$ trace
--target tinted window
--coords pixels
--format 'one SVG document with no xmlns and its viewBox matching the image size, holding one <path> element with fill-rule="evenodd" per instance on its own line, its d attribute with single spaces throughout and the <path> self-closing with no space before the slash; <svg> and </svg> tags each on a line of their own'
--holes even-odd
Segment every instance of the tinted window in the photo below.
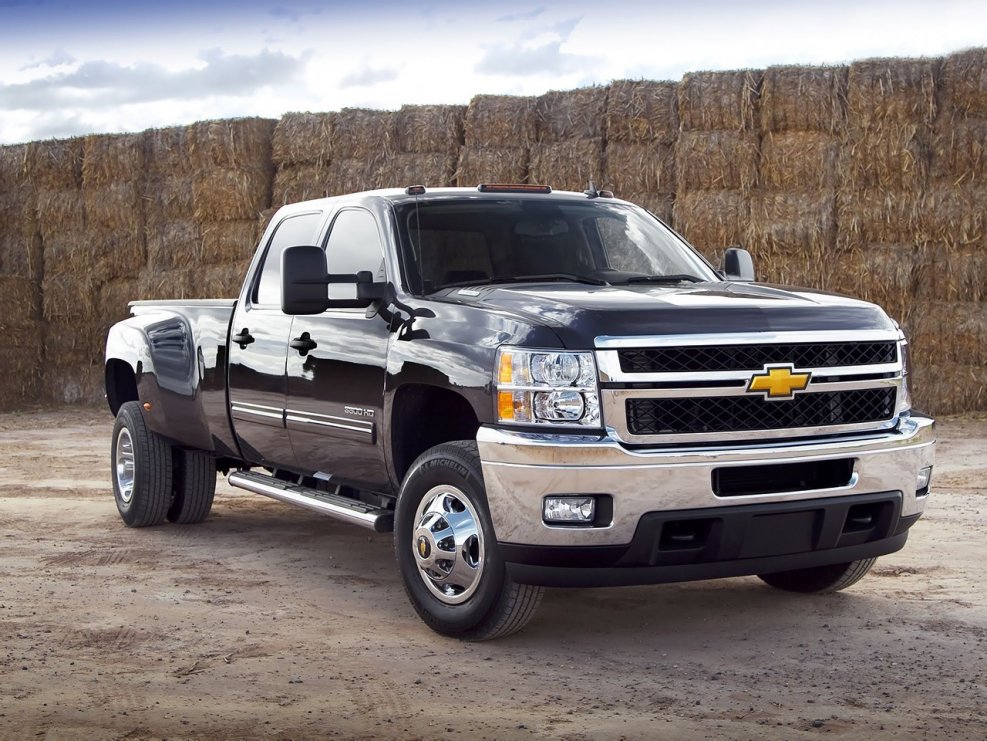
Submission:
<svg viewBox="0 0 987 741">
<path fill-rule="evenodd" d="M 273 304 L 280 305 L 281 296 L 280 273 L 280 256 L 286 247 L 315 244 L 322 218 L 322 213 L 309 213 L 286 218 L 278 226 L 269 244 L 253 299 L 256 304 Z"/>
<path fill-rule="evenodd" d="M 382 244 L 374 217 L 369 212 L 361 210 L 345 210 L 338 215 L 333 223 L 327 246 L 327 260 L 329 274 L 355 274 L 362 271 L 370 271 L 374 276 L 374 281 L 381 282 L 385 280 Z M 354 285 L 330 285 L 329 290 L 329 297 L 333 299 L 354 299 L 356 294 Z"/>
</svg>

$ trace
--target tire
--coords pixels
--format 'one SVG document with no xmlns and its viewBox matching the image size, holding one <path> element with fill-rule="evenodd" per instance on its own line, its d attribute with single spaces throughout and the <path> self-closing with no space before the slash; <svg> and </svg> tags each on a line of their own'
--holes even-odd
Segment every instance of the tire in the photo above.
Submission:
<svg viewBox="0 0 987 741">
<path fill-rule="evenodd" d="M 772 587 L 786 591 L 802 593 L 833 593 L 849 587 L 861 579 L 871 569 L 877 558 L 870 558 L 851 562 L 759 575 L 760 579 Z"/>
<path fill-rule="evenodd" d="M 178 524 L 193 524 L 201 522 L 206 519 L 211 509 L 215 492 L 217 478 L 214 458 L 204 453 L 176 448 L 173 450 L 174 460 L 173 500 L 167 514 L 168 521 Z"/>
<path fill-rule="evenodd" d="M 112 482 L 117 508 L 125 524 L 131 527 L 145 527 L 159 524 L 164 521 L 173 499 L 172 487 L 173 483 L 172 456 L 171 446 L 146 427 L 140 405 L 135 400 L 123 404 L 119 409 L 113 431 L 111 444 Z"/>
<path fill-rule="evenodd" d="M 443 635 L 474 641 L 487 640 L 506 636 L 523 628 L 534 614 L 541 600 L 543 588 L 517 584 L 510 580 L 497 550 L 495 536 L 487 505 L 480 463 L 475 442 L 459 441 L 433 447 L 420 456 L 411 466 L 400 491 L 395 512 L 395 548 L 397 561 L 407 595 L 422 620 L 435 631 Z M 449 554 L 449 559 L 435 558 L 439 554 Z"/>
</svg>

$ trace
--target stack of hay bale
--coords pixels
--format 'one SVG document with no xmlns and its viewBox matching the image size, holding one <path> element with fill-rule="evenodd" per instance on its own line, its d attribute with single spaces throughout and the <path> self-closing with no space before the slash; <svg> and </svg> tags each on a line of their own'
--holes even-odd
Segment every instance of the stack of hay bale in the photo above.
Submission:
<svg viewBox="0 0 987 741">
<path fill-rule="evenodd" d="M 43 242 L 44 272 L 42 283 L 46 354 L 44 377 L 47 397 L 55 401 L 66 402 L 92 401 L 97 399 L 102 377 L 101 348 L 104 337 L 98 337 L 99 315 L 99 290 L 104 282 L 90 256 L 83 188 L 84 139 L 67 139 L 32 143 L 29 155 L 31 175 L 37 185 L 37 219 Z"/>
<path fill-rule="evenodd" d="M 257 245 L 258 227 L 263 213 L 270 208 L 273 176 L 272 139 L 275 121 L 268 119 L 249 118 L 192 124 L 188 130 L 194 212 L 202 237 L 201 256 L 189 286 L 191 294 L 204 297 L 232 297 L 236 294 Z"/>
<path fill-rule="evenodd" d="M 329 195 L 339 195 L 382 187 L 382 165 L 396 151 L 397 127 L 397 116 L 396 112 L 364 109 L 344 109 L 333 116 L 330 148 L 332 159 L 326 183 Z"/>
<path fill-rule="evenodd" d="M 443 105 L 425 105 L 415 106 L 405 105 L 395 114 L 394 151 L 381 163 L 380 182 L 383 187 L 404 187 L 417 184 L 433 187 L 454 185 L 457 162 L 464 142 L 464 128 L 465 106 Z"/>
<path fill-rule="evenodd" d="M 847 138 L 838 199 L 838 246 L 831 286 L 881 304 L 895 319 L 907 324 L 911 313 L 915 282 L 915 268 L 928 244 L 937 215 L 930 213 L 927 200 L 929 154 L 936 111 L 935 89 L 940 63 L 935 60 L 884 59 L 860 61 L 849 67 L 847 95 Z"/>
<path fill-rule="evenodd" d="M 987 403 L 987 258 L 987 71 L 987 49 L 974 49 L 948 56 L 941 67 L 929 165 L 929 184 L 923 206 L 931 223 L 921 237 L 929 239 L 921 246 L 913 281 L 915 307 L 906 322 L 915 361 L 915 385 L 921 401 L 945 413 L 982 409 Z"/>
<path fill-rule="evenodd" d="M 272 154 L 275 171 L 271 207 L 279 207 L 290 203 L 330 196 L 329 174 L 332 157 L 331 147 L 334 113 L 287 113 L 279 120 L 273 131 Z"/>
<path fill-rule="evenodd" d="M 553 91 L 538 97 L 535 108 L 536 143 L 532 144 L 530 152 L 529 183 L 549 185 L 557 189 L 581 191 L 587 188 L 590 181 L 601 182 L 604 176 L 604 116 L 606 109 L 607 87 L 591 87 L 562 92 Z"/>
<path fill-rule="evenodd" d="M 762 75 L 761 71 L 692 72 L 685 75 L 678 87 L 680 132 L 675 146 L 676 196 L 673 211 L 673 226 L 717 265 L 724 249 L 729 246 L 745 246 L 750 214 L 750 195 L 756 183 L 758 162 L 758 98 Z"/>
<path fill-rule="evenodd" d="M 775 67 L 767 69 L 762 82 L 760 101 L 761 142 L 758 187 L 751 195 L 751 210 L 747 246 L 754 258 L 759 280 L 820 288 L 828 283 L 827 271 L 836 242 L 836 197 L 842 140 L 845 130 L 847 69 L 843 67 Z"/>
<path fill-rule="evenodd" d="M 138 296 L 140 274 L 146 265 L 146 247 L 143 186 L 145 167 L 144 136 L 138 135 L 95 135 L 85 137 L 83 147 L 82 187 L 86 227 L 86 241 L 83 255 L 76 253 L 59 260 L 74 271 L 90 271 L 96 296 L 93 354 L 99 361 L 109 327 L 129 315 L 127 304 Z"/>
<path fill-rule="evenodd" d="M 39 380 L 42 369 L 44 331 L 41 314 L 41 284 L 43 265 L 40 235 L 37 230 L 35 189 L 28 170 L 28 145 L 0 147 L 0 331 L 3 335 L 4 350 L 0 355 L 0 409 L 7 410 L 39 398 L 41 391 Z"/>
<path fill-rule="evenodd" d="M 196 220 L 192 189 L 192 177 L 187 130 L 184 126 L 145 131 L 145 156 L 144 201 L 147 260 L 141 276 L 139 288 L 133 298 L 150 299 L 191 298 L 191 278 L 201 261 L 202 237 L 200 225 Z"/>
<path fill-rule="evenodd" d="M 530 149 L 535 140 L 535 98 L 529 97 L 478 95 L 472 99 L 466 111 L 464 145 L 460 153 L 456 177 L 457 186 L 471 187 L 484 183 L 527 183 L 528 179 Z"/>
<path fill-rule="evenodd" d="M 647 208 L 666 222 L 671 221 L 675 190 L 675 143 L 679 129 L 677 104 L 676 83 L 622 80 L 612 83 L 608 94 L 605 118 L 606 150 L 606 167 L 601 186 L 613 189 L 617 197 L 631 201 Z"/>
</svg>

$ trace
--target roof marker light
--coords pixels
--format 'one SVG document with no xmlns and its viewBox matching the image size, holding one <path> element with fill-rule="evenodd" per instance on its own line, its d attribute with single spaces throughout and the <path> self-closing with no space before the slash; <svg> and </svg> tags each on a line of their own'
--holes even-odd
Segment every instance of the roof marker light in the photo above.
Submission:
<svg viewBox="0 0 987 741">
<path fill-rule="evenodd" d="M 482 193 L 535 193 L 548 194 L 552 192 L 552 188 L 547 185 L 521 184 L 511 184 L 496 183 L 492 184 L 481 184 L 477 186 L 477 190 Z"/>
</svg>

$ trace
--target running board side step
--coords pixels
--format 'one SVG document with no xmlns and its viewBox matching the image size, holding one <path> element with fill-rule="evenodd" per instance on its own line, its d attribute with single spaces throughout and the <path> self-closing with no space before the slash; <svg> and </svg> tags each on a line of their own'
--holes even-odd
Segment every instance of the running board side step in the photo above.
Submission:
<svg viewBox="0 0 987 741">
<path fill-rule="evenodd" d="M 229 475 L 228 481 L 230 485 L 281 501 L 310 509 L 346 522 L 358 525 L 381 533 L 393 531 L 393 511 L 371 505 L 336 494 L 286 482 L 264 474 L 248 471 L 235 471 Z"/>
</svg>

